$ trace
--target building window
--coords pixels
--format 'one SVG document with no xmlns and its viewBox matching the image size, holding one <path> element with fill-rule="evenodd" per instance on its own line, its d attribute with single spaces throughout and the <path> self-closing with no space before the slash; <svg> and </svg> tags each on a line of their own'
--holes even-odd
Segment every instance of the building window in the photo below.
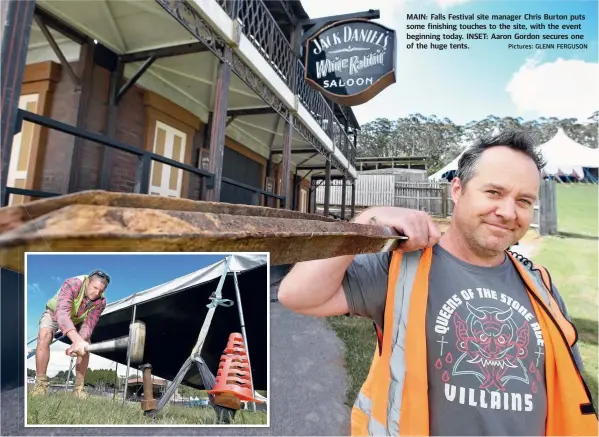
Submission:
<svg viewBox="0 0 599 437">
<path fill-rule="evenodd" d="M 144 103 L 146 114 L 146 129 L 144 143 L 144 148 L 154 153 L 184 164 L 192 165 L 193 154 L 197 155 L 197 148 L 194 144 L 198 137 L 198 133 L 202 127 L 200 119 L 193 114 L 169 100 L 151 91 L 146 91 L 144 95 Z M 150 171 L 149 194 L 169 197 L 188 198 L 196 200 L 200 199 L 200 184 L 199 177 L 191 174 L 187 171 L 165 164 L 153 160 Z"/>
</svg>

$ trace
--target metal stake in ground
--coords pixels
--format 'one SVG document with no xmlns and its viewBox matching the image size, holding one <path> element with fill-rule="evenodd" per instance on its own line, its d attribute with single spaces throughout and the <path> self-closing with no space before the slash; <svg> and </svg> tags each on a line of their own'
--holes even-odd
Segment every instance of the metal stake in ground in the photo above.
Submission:
<svg viewBox="0 0 599 437">
<path fill-rule="evenodd" d="M 152 367 L 150 364 L 145 364 L 139 367 L 142 372 L 143 392 L 144 399 L 141 402 L 141 407 L 144 412 L 144 414 L 148 415 L 152 413 L 156 408 L 156 401 L 153 397 L 153 378 L 151 373 Z"/>
<path fill-rule="evenodd" d="M 168 386 L 159 401 L 152 415 L 153 419 L 167 403 L 188 372 L 194 361 L 198 362 L 198 369 L 202 378 L 206 390 L 212 389 L 214 384 L 214 377 L 206 366 L 200 364 L 205 364 L 200 357 L 201 352 L 217 306 L 230 306 L 234 303 L 227 299 L 222 299 L 222 290 L 229 268 L 232 256 L 228 256 L 227 260 L 216 290 L 210 298 L 211 303 L 207 305 L 209 309 L 205 318 L 196 343 L 189 357 L 184 363 L 172 382 Z M 212 397 L 210 399 L 213 406 Z"/>
</svg>

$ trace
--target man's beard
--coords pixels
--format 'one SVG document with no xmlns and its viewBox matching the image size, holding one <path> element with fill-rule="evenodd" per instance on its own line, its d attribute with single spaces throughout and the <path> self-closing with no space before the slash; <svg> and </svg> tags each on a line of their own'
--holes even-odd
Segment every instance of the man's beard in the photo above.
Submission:
<svg viewBox="0 0 599 437">
<path fill-rule="evenodd" d="M 473 252 L 484 258 L 492 258 L 497 256 L 506 250 L 512 243 L 501 245 L 501 240 L 497 237 L 490 237 L 493 238 L 497 238 L 499 245 L 495 244 L 489 245 L 488 242 L 489 236 L 482 231 L 481 227 L 486 225 L 482 223 L 477 227 L 469 228 L 471 227 L 460 226 L 460 227 L 464 240 Z"/>
</svg>

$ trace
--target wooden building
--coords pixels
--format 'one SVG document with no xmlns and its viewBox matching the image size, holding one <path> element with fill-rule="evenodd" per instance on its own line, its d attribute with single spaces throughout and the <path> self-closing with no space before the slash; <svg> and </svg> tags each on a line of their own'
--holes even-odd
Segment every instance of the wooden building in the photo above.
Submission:
<svg viewBox="0 0 599 437">
<path fill-rule="evenodd" d="M 426 163 L 426 157 L 408 156 L 403 157 L 358 157 L 355 161 L 356 167 L 358 172 L 367 171 L 389 169 L 404 169 L 427 170 Z"/>
<path fill-rule="evenodd" d="M 227 0 L 9 0 L 4 2 L 2 56 L 2 206 L 47 196 L 96 189 L 285 208 L 308 212 L 314 195 L 312 180 L 323 179 L 327 187 L 332 179 L 340 179 L 351 190 L 356 177 L 355 150 L 359 126 L 351 109 L 332 102 L 304 81 L 304 67 L 296 52 L 296 43 L 308 17 L 299 1 Z"/>
</svg>

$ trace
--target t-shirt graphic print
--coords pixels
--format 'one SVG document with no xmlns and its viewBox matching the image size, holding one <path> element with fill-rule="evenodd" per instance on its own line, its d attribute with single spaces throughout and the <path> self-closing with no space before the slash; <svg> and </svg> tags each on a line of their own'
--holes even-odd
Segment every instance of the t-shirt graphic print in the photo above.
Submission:
<svg viewBox="0 0 599 437">
<path fill-rule="evenodd" d="M 546 397 L 544 373 L 544 344 L 540 326 L 524 285 L 511 261 L 507 258 L 502 265 L 490 268 L 469 265 L 456 258 L 436 245 L 430 274 L 427 310 L 427 349 L 431 435 L 545 435 Z"/>
</svg>

